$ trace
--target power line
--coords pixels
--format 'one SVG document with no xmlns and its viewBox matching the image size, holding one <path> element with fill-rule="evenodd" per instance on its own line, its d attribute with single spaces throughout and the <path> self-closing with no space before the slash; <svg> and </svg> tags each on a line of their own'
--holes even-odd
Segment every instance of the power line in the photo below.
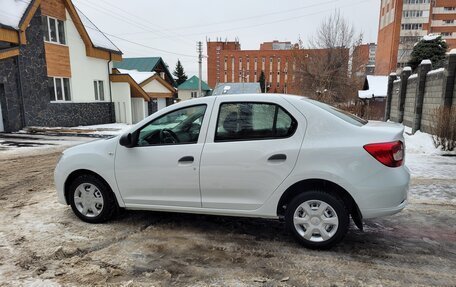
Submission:
<svg viewBox="0 0 456 287">
<path fill-rule="evenodd" d="M 136 18 L 140 19 L 144 19 L 137 15 L 131 14 L 131 13 L 109 3 L 108 7 L 115 7 L 123 13 L 131 15 L 135 18 L 127 18 L 123 15 L 115 11 L 104 6 L 102 7 L 91 1 L 83 0 L 85 4 L 82 5 L 86 5 L 93 9 L 94 9 L 104 14 L 118 19 L 124 22 L 139 28 L 147 32 L 143 33 L 151 33 L 155 34 L 159 36 L 165 34 L 161 31 L 152 29 L 137 21 L 132 20 Z M 156 26 L 158 26 L 146 20 L 144 21 Z M 188 40 L 183 41 L 188 44 Z M 177 33 L 174 34 L 180 37 Z"/>
<path fill-rule="evenodd" d="M 298 16 L 292 17 L 271 21 L 256 24 L 234 27 L 236 28 L 231 28 L 222 30 L 218 30 L 203 32 L 201 32 L 186 34 L 186 36 L 194 36 L 211 34 L 238 30 L 243 29 L 243 30 L 272 24 L 286 22 L 303 18 L 303 17 L 317 15 L 323 13 L 328 12 L 328 9 L 324 9 L 326 10 L 321 10 L 316 12 L 304 14 Z M 354 6 L 362 3 L 366 3 L 371 0 L 363 0 L 357 2 L 337 7 L 335 8 L 342 8 Z M 171 37 L 156 37 L 152 38 L 148 38 L 149 40 L 169 38 L 173 38 Z"/>
<path fill-rule="evenodd" d="M 124 13 L 137 18 L 145 22 L 158 27 L 162 30 L 157 30 L 157 32 L 164 34 L 165 31 L 170 31 L 170 29 L 167 29 L 160 25 L 156 23 L 151 22 L 150 20 L 143 17 L 141 17 L 126 10 L 125 9 L 115 5 L 105 0 L 101 0 L 101 1 L 111 6 L 116 8 Z M 185 42 L 190 43 L 184 36 L 178 33 L 174 32 L 172 32 L 176 35 L 185 41 Z M 192 43 L 191 43 L 192 45 L 194 44 Z"/>
<path fill-rule="evenodd" d="M 337 2 L 341 0 L 330 0 L 332 1 L 321 2 L 317 4 L 314 4 L 280 11 L 266 13 L 242 18 L 238 18 L 216 22 L 186 26 L 177 27 L 169 29 L 165 29 L 165 31 L 187 30 L 194 28 L 210 26 L 223 24 L 227 23 L 240 22 L 244 21 L 258 18 L 262 18 L 266 16 L 276 15 L 289 13 L 296 12 L 301 10 L 324 5 Z M 143 34 L 145 32 L 135 32 L 131 33 L 127 33 L 121 35 Z"/>
</svg>

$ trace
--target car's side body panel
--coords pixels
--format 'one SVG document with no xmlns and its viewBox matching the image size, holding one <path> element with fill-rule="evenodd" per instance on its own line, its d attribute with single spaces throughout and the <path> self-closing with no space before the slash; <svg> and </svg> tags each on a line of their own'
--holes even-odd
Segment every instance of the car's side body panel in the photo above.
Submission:
<svg viewBox="0 0 456 287">
<path fill-rule="evenodd" d="M 119 206 L 124 207 L 125 205 L 120 192 L 117 186 L 114 170 L 114 161 L 116 149 L 118 144 L 119 138 L 115 137 L 116 138 L 97 140 L 68 149 L 64 152 L 59 162 L 56 167 L 54 177 L 60 204 L 67 204 L 64 193 L 65 183 L 69 176 L 74 172 L 80 170 L 88 170 L 97 174 L 103 178 L 108 183 L 115 195 Z"/>
</svg>

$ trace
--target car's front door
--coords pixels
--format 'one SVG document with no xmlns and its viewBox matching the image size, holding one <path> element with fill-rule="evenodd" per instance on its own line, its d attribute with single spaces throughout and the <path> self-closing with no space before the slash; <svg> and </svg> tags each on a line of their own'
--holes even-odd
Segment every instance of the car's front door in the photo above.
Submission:
<svg viewBox="0 0 456 287">
<path fill-rule="evenodd" d="M 208 131 L 207 139 L 201 161 L 201 191 L 203 208 L 209 208 L 239 210 L 255 210 L 262 206 L 274 191 L 292 171 L 295 165 L 305 132 L 305 118 L 288 102 L 278 97 L 273 98 L 267 102 L 239 101 L 234 96 L 233 99 L 216 100 L 213 115 L 217 120 L 212 119 Z"/>
<path fill-rule="evenodd" d="M 199 171 L 200 159 L 210 114 L 211 104 L 199 104 L 178 109 L 165 114 L 153 120 L 139 129 L 137 133 L 137 145 L 131 149 L 119 145 L 116 152 L 115 167 L 116 179 L 124 201 L 128 207 L 146 207 L 151 205 L 193 207 L 201 207 L 201 198 L 199 182 Z"/>
</svg>

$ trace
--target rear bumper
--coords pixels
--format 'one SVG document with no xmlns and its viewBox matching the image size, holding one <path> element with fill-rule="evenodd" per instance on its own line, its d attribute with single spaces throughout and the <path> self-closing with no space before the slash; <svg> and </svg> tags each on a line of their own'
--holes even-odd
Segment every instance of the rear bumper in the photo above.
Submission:
<svg viewBox="0 0 456 287">
<path fill-rule="evenodd" d="M 363 214 L 363 218 L 365 219 L 379 217 L 387 216 L 392 215 L 398 213 L 403 210 L 406 206 L 408 202 L 406 198 L 402 203 L 397 206 L 394 207 L 384 208 L 362 210 L 361 213 Z"/>
<path fill-rule="evenodd" d="M 410 177 L 410 173 L 407 167 L 404 166 L 400 168 L 389 170 L 387 173 L 379 174 L 375 177 L 369 180 L 369 184 L 367 185 L 360 186 L 358 192 L 363 195 L 357 203 L 364 219 L 392 215 L 399 212 L 404 209 L 407 204 Z"/>
</svg>

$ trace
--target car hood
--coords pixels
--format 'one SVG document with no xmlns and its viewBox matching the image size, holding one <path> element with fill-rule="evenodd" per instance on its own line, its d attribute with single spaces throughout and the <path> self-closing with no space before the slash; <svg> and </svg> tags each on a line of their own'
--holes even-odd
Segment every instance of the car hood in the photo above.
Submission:
<svg viewBox="0 0 456 287">
<path fill-rule="evenodd" d="M 119 140 L 120 136 L 116 136 L 114 137 L 99 139 L 95 139 L 92 141 L 74 146 L 65 150 L 63 153 L 66 155 L 79 153 L 86 152 L 94 152 L 108 150 L 112 152 L 114 152 L 117 144 Z"/>
</svg>

